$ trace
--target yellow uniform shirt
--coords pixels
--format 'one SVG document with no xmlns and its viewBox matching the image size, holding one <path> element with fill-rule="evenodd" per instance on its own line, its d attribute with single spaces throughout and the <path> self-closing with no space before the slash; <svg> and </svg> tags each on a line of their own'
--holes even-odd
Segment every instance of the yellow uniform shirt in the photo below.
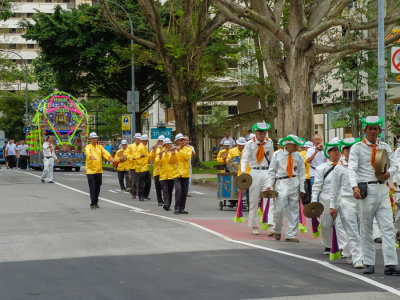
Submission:
<svg viewBox="0 0 400 300">
<path fill-rule="evenodd" d="M 129 171 L 130 169 L 131 162 L 128 158 L 126 161 L 122 162 L 120 160 L 120 153 L 126 151 L 127 149 L 121 149 L 116 152 L 115 159 L 118 163 L 119 161 L 117 168 L 118 171 Z M 124 156 L 126 157 L 126 152 Z"/>
<path fill-rule="evenodd" d="M 153 171 L 153 177 L 160 175 L 160 164 L 159 153 L 164 150 L 164 146 L 163 148 L 157 147 L 156 150 L 151 152 L 151 159 L 153 163 L 154 168 Z M 158 160 L 157 158 L 158 156 Z"/>
<path fill-rule="evenodd" d="M 227 150 L 223 148 L 223 149 L 220 150 L 217 157 L 217 161 L 222 164 L 225 164 L 226 163 L 221 156 L 221 154 L 227 152 L 229 153 L 229 150 Z"/>
<path fill-rule="evenodd" d="M 168 152 L 162 154 L 161 160 L 158 154 L 156 160 L 158 159 L 160 162 L 160 181 L 162 180 L 166 180 L 173 179 L 175 174 L 178 169 L 178 165 L 177 156 L 172 154 L 169 150 Z"/>
<path fill-rule="evenodd" d="M 227 158 L 227 162 L 231 159 L 235 157 L 240 156 L 240 159 L 242 159 L 243 151 L 239 151 L 238 147 L 233 147 L 235 148 L 230 149 Z M 250 173 L 251 167 L 250 169 L 249 164 L 247 164 L 246 171 L 244 171 L 248 174 Z M 238 177 L 241 173 L 241 169 L 239 164 L 238 175 L 237 173 Z"/>
<path fill-rule="evenodd" d="M 136 173 L 144 172 L 149 171 L 149 160 L 151 157 L 151 155 L 144 144 L 139 144 L 135 153 L 134 156 L 133 156 L 136 161 L 135 169 Z M 141 156 L 144 155 L 144 157 Z"/>
<path fill-rule="evenodd" d="M 175 151 L 175 154 L 177 158 L 178 162 L 178 173 L 177 175 L 176 173 L 174 178 L 177 177 L 189 178 L 190 176 L 190 162 L 192 154 L 192 148 L 189 146 L 185 146 L 179 151 Z"/>
<path fill-rule="evenodd" d="M 88 144 L 85 148 L 86 160 L 86 165 L 85 163 L 86 170 L 86 174 L 94 174 L 103 173 L 102 164 L 102 160 L 103 156 L 106 160 L 109 160 L 110 156 L 109 152 L 102 147 L 104 146 L 98 145 L 93 146 L 92 144 Z M 91 157 L 92 155 L 95 159 L 94 161 Z"/>
<path fill-rule="evenodd" d="M 302 156 L 304 160 L 305 166 L 306 179 L 310 179 L 310 174 L 309 172 L 310 168 L 310 164 L 307 162 L 306 157 L 306 153 L 308 152 L 304 151 L 301 151 L 300 153 Z"/>
<path fill-rule="evenodd" d="M 136 152 L 138 145 L 135 143 L 131 143 L 126 150 L 126 154 L 129 159 L 130 169 L 136 169 L 136 162 L 134 158 L 134 156 Z"/>
</svg>

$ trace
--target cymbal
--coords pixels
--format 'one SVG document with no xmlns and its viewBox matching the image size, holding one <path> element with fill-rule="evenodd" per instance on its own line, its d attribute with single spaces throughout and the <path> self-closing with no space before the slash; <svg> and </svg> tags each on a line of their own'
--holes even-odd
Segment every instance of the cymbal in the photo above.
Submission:
<svg viewBox="0 0 400 300">
<path fill-rule="evenodd" d="M 224 151 L 226 152 L 221 153 L 220 157 L 223 159 L 227 157 L 229 153 L 229 151 Z"/>
<path fill-rule="evenodd" d="M 274 190 L 270 190 L 268 191 L 264 191 L 260 193 L 261 197 L 266 198 L 275 198 L 280 194 L 276 191 Z"/>
<path fill-rule="evenodd" d="M 375 158 L 375 174 L 378 179 L 383 174 L 381 173 L 386 173 L 386 172 L 389 168 L 389 160 L 387 151 L 384 149 L 378 149 Z"/>
<path fill-rule="evenodd" d="M 304 206 L 303 212 L 306 217 L 309 218 L 320 217 L 324 210 L 324 206 L 321 203 L 317 202 L 312 202 Z"/>
<path fill-rule="evenodd" d="M 242 190 L 246 190 L 251 186 L 252 182 L 252 178 L 249 174 L 245 173 L 243 173 L 237 177 L 236 180 L 236 184 L 238 188 Z"/>
</svg>

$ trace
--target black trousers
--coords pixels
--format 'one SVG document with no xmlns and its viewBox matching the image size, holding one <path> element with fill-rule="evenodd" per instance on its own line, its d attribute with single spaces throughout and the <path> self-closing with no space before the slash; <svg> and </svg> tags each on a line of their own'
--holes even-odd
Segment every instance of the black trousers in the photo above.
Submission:
<svg viewBox="0 0 400 300">
<path fill-rule="evenodd" d="M 10 168 L 15 168 L 16 166 L 16 156 L 14 155 L 9 155 L 7 156 L 8 162 L 9 169 Z"/>
<path fill-rule="evenodd" d="M 136 171 L 135 173 L 135 169 L 131 169 L 130 172 L 130 185 L 131 189 L 130 192 L 131 194 L 136 196 L 138 191 L 138 177 Z"/>
<path fill-rule="evenodd" d="M 162 190 L 159 178 L 161 177 L 158 175 L 153 177 L 154 179 L 154 183 L 156 191 L 157 199 L 158 203 L 163 203 Z"/>
<path fill-rule="evenodd" d="M 162 192 L 163 201 L 165 205 L 169 208 L 171 204 L 172 200 L 172 195 L 174 187 L 174 180 L 172 179 L 168 180 L 163 180 L 159 181 L 161 186 Z"/>
<path fill-rule="evenodd" d="M 97 173 L 99 174 L 87 174 L 88 183 L 89 187 L 91 203 L 90 206 L 93 206 L 98 204 L 98 199 L 102 182 L 102 173 Z"/>
<path fill-rule="evenodd" d="M 27 169 L 27 165 L 29 157 L 30 156 L 24 155 L 20 155 L 19 162 L 19 167 L 22 169 Z"/>
<path fill-rule="evenodd" d="M 189 181 L 189 178 L 184 178 L 180 177 L 174 179 L 175 195 L 175 210 L 181 210 L 185 209 L 185 206 L 187 197 Z"/>
<path fill-rule="evenodd" d="M 312 188 L 311 184 L 311 180 L 310 179 L 306 179 L 305 184 L 304 182 L 305 188 L 305 194 L 302 199 L 302 204 L 305 205 L 311 202 Z"/>
<path fill-rule="evenodd" d="M 138 178 L 139 190 L 138 192 L 139 198 L 148 198 L 150 192 L 151 184 L 151 175 L 149 171 L 144 171 L 146 172 L 141 172 L 137 173 Z"/>
<path fill-rule="evenodd" d="M 125 189 L 130 187 L 130 184 L 129 171 L 118 171 L 118 176 L 120 187 L 121 189 Z M 125 184 L 124 182 L 125 179 Z"/>
</svg>

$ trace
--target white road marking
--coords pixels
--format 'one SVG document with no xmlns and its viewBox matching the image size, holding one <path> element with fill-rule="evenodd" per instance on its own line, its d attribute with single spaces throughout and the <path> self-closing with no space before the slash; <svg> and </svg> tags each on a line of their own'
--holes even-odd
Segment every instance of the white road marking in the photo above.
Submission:
<svg viewBox="0 0 400 300">
<path fill-rule="evenodd" d="M 280 254 L 316 263 L 339 273 L 341 273 L 372 285 L 387 291 L 396 295 L 400 297 L 400 291 L 390 286 L 381 283 L 371 279 L 365 276 L 342 269 L 328 262 L 292 253 L 266 247 L 242 241 L 234 240 L 222 234 L 195 223 L 188 221 L 165 216 L 147 212 L 146 210 L 128 205 L 101 197 L 99 197 L 100 200 L 114 204 L 122 207 L 129 208 L 131 211 L 145 215 L 151 216 L 170 221 L 188 224 L 202 230 L 219 237 L 229 242 L 238 244 L 250 247 Z M 54 183 L 58 185 L 77 192 L 85 195 L 89 195 L 89 193 L 80 190 L 57 182 Z M 27 174 L 40 178 L 40 176 L 26 172 L 18 171 Z"/>
<path fill-rule="evenodd" d="M 191 193 L 203 195 L 206 194 L 201 192 L 196 191 L 191 191 Z"/>
<path fill-rule="evenodd" d="M 115 193 L 119 193 L 113 190 L 107 190 L 110 192 Z"/>
</svg>

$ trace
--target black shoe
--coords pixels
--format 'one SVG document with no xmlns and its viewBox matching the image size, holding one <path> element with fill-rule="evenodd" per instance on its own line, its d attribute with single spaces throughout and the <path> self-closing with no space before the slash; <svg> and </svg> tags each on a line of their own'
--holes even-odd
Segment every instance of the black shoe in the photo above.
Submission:
<svg viewBox="0 0 400 300">
<path fill-rule="evenodd" d="M 165 211 L 169 211 L 171 209 L 165 204 L 164 203 L 163 208 Z"/>
<path fill-rule="evenodd" d="M 190 212 L 183 210 L 185 209 L 181 209 L 180 208 L 179 213 L 183 214 L 187 214 Z"/>
<path fill-rule="evenodd" d="M 382 238 L 378 238 L 374 239 L 375 244 L 376 243 L 378 243 L 382 244 Z"/>
<path fill-rule="evenodd" d="M 41 179 L 41 181 L 44 185 L 45 182 L 44 179 Z"/>
<path fill-rule="evenodd" d="M 330 255 L 330 252 L 331 248 L 326 247 L 323 252 L 324 255 Z"/>
<path fill-rule="evenodd" d="M 163 206 L 164 204 L 160 202 L 159 204 L 158 202 L 158 206 Z"/>
<path fill-rule="evenodd" d="M 384 274 L 387 275 L 400 275 L 400 267 L 397 265 L 386 265 L 384 270 Z"/>
<path fill-rule="evenodd" d="M 175 209 L 174 212 L 174 214 L 180 214 L 180 210 L 179 209 Z"/>
<path fill-rule="evenodd" d="M 139 201 L 144 201 L 144 198 L 139 198 Z"/>
<path fill-rule="evenodd" d="M 373 274 L 374 272 L 374 265 L 364 265 L 364 269 L 363 273 L 366 274 Z M 386 268 L 385 269 L 386 271 Z"/>
<path fill-rule="evenodd" d="M 54 181 L 50 181 L 47 183 L 54 183 Z"/>
</svg>

